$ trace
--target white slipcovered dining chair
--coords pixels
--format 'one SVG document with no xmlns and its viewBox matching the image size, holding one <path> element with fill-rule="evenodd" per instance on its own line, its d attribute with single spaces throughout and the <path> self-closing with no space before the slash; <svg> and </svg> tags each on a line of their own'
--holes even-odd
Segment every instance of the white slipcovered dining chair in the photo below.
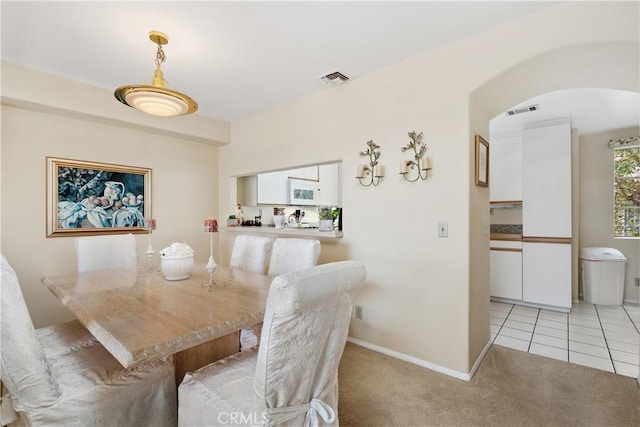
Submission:
<svg viewBox="0 0 640 427">
<path fill-rule="evenodd" d="M 77 320 L 47 328 L 35 329 L 27 310 L 17 277 L 4 255 L 0 255 L 2 270 L 0 316 L 0 378 L 3 383 L 3 395 L 0 410 L 0 424 L 15 426 L 172 426 L 177 422 L 176 391 L 173 365 L 170 359 L 158 360 L 125 370 L 93 337 Z"/>
<path fill-rule="evenodd" d="M 292 238 L 277 238 L 273 245 L 268 271 L 268 275 L 272 277 L 278 276 L 282 274 L 315 266 L 321 251 L 321 245 L 319 240 L 312 239 Z"/>
<path fill-rule="evenodd" d="M 321 245 L 319 241 L 314 239 L 290 238 L 277 238 L 273 244 L 268 271 L 268 276 L 275 277 L 282 274 L 315 266 L 317 262 L 321 249 Z M 243 351 L 259 344 L 262 325 L 262 323 L 242 329 L 240 335 L 240 347 Z"/>
<path fill-rule="evenodd" d="M 245 235 L 238 235 L 233 244 L 230 262 L 230 267 L 257 273 L 264 274 L 266 270 L 273 242 L 271 238 L 259 236 Z M 243 350 L 254 346 L 258 344 L 258 340 L 259 332 L 256 332 L 262 325 L 254 325 L 240 330 L 240 349 Z"/>
<path fill-rule="evenodd" d="M 272 247 L 273 240 L 267 237 L 247 235 L 238 235 L 235 240 L 232 249 L 230 261 L 230 267 L 257 273 L 264 274 Z"/>
<path fill-rule="evenodd" d="M 218 361 L 186 375 L 178 390 L 178 425 L 185 426 L 226 425 L 308 426 L 338 426 L 338 367 L 347 338 L 354 296 L 364 282 L 366 274 L 364 266 L 354 261 L 343 261 L 318 266 L 285 274 L 274 278 L 269 291 L 260 346 Z"/>
<path fill-rule="evenodd" d="M 137 251 L 136 240 L 133 234 L 128 234 L 112 235 L 90 236 L 80 237 L 74 238 L 74 245 L 76 250 L 77 260 L 77 271 L 81 272 L 95 270 L 122 268 L 128 268 L 135 269 L 137 266 Z"/>
</svg>

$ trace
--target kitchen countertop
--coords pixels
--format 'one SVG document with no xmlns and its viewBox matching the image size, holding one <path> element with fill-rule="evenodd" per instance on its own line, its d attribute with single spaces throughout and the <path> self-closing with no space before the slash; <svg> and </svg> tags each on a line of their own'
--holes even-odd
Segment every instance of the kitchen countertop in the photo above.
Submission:
<svg viewBox="0 0 640 427">
<path fill-rule="evenodd" d="M 523 229 L 522 224 L 490 224 L 490 232 L 493 233 L 518 234 L 522 235 Z"/>
<path fill-rule="evenodd" d="M 518 241 L 522 240 L 522 224 L 490 224 L 490 240 Z"/>
<path fill-rule="evenodd" d="M 322 239 L 338 239 L 343 237 L 343 232 L 338 230 L 328 231 L 330 232 L 320 231 L 316 228 L 285 228 L 279 229 L 274 227 L 262 226 L 236 226 L 234 227 L 225 227 L 221 229 L 231 232 L 240 233 L 283 236 L 294 237 L 310 237 Z"/>
</svg>

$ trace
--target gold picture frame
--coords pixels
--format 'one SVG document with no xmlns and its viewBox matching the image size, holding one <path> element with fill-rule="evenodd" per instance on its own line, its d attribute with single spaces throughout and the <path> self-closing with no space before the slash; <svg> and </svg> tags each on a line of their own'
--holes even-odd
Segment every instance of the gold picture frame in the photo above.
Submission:
<svg viewBox="0 0 640 427">
<path fill-rule="evenodd" d="M 144 218 L 151 218 L 151 169 L 146 168 L 51 157 L 46 157 L 47 176 L 47 237 L 58 237 L 100 234 L 139 233 L 147 232 L 144 223 Z"/>
<path fill-rule="evenodd" d="M 479 135 L 475 135 L 475 186 L 488 187 L 489 183 L 489 143 Z"/>
</svg>

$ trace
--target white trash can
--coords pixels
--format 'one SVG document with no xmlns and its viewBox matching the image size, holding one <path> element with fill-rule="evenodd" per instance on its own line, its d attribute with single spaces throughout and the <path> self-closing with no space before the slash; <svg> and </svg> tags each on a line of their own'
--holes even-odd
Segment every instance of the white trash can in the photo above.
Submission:
<svg viewBox="0 0 640 427">
<path fill-rule="evenodd" d="M 581 268 L 583 281 L 584 300 L 589 303 L 605 305 L 622 305 L 623 301 L 625 278 L 625 267 L 627 259 L 619 250 L 613 248 L 599 247 L 588 247 L 582 249 L 580 258 L 582 264 Z"/>
</svg>

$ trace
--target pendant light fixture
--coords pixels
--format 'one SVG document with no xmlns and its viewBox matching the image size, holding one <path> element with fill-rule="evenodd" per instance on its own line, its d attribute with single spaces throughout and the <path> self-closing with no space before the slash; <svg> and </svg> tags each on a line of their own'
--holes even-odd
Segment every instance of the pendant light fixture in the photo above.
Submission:
<svg viewBox="0 0 640 427">
<path fill-rule="evenodd" d="M 135 108 L 146 113 L 158 116 L 173 116 L 189 114 L 196 112 L 198 108 L 197 103 L 191 97 L 176 91 L 166 88 L 166 83 L 163 77 L 163 73 L 161 69 L 161 65 L 165 60 L 165 55 L 162 46 L 168 44 L 168 36 L 162 32 L 156 31 L 150 31 L 149 36 L 150 40 L 157 44 L 156 68 L 152 85 L 125 85 L 116 89 L 114 93 L 115 98 L 122 103 L 130 107 Z"/>
</svg>

